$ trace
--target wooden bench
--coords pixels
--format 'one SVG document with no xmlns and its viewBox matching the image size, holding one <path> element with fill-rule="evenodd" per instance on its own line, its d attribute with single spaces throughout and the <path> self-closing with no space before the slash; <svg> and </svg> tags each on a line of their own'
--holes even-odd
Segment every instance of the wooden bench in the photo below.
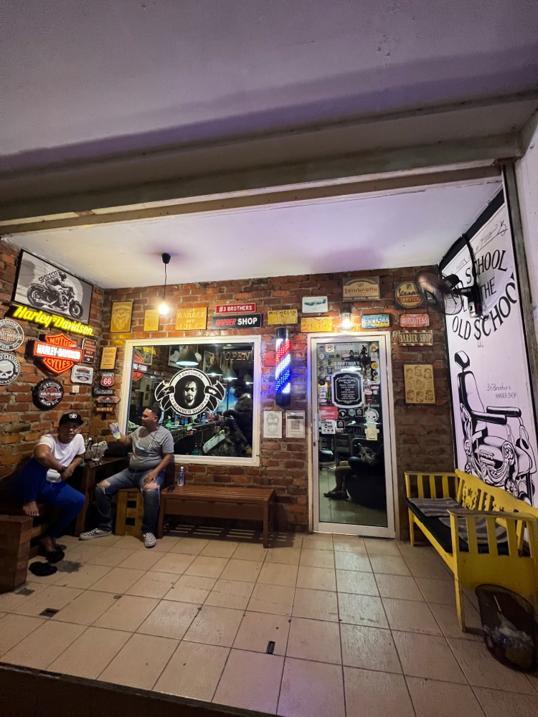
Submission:
<svg viewBox="0 0 538 717">
<path fill-rule="evenodd" d="M 272 529 L 273 511 L 276 494 L 273 488 L 252 488 L 229 486 L 195 485 L 184 485 L 162 490 L 161 495 L 157 537 L 162 537 L 165 515 L 196 517 L 236 519 L 251 521 L 259 521 L 263 523 L 263 547 L 269 547 L 269 537 Z"/>
<path fill-rule="evenodd" d="M 436 551 L 453 574 L 457 615 L 462 631 L 466 631 L 462 595 L 463 587 L 473 589 L 482 584 L 495 584 L 521 594 L 538 609 L 538 510 L 501 489 L 490 486 L 474 476 L 458 470 L 452 473 L 405 472 L 405 485 L 409 516 L 411 545 L 415 545 L 416 538 L 415 529 L 418 528 Z M 444 509 L 447 515 L 441 517 Z"/>
</svg>

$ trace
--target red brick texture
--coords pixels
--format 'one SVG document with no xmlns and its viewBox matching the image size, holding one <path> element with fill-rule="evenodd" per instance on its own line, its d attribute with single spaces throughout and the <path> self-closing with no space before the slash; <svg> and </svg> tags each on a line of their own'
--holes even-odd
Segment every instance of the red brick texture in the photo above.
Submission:
<svg viewBox="0 0 538 717">
<path fill-rule="evenodd" d="M 268 309 L 300 308 L 302 296 L 328 295 L 330 314 L 337 320 L 342 309 L 342 281 L 369 275 L 381 276 L 381 300 L 354 303 L 354 314 L 383 312 L 391 314 L 392 330 L 399 329 L 398 315 L 403 312 L 394 303 L 394 290 L 397 283 L 415 278 L 417 268 L 370 272 L 293 276 L 171 286 L 166 294 L 174 309 L 169 319 L 161 320 L 159 332 L 143 332 L 144 309 L 156 307 L 160 299 L 161 287 L 131 288 L 106 291 L 94 288 L 91 317 L 99 344 L 118 346 L 116 386 L 119 390 L 125 340 L 170 337 L 224 336 L 258 334 L 262 335 L 262 410 L 276 408 L 273 400 L 275 327 L 241 330 L 175 331 L 175 309 L 208 305 L 208 326 L 217 304 L 254 301 L 262 314 Z M 433 330 L 434 343 L 432 347 L 405 348 L 392 341 L 392 362 L 396 450 L 399 493 L 399 508 L 404 535 L 406 521 L 403 503 L 403 471 L 411 469 L 447 470 L 453 468 L 453 448 L 449 390 L 443 317 L 430 309 L 430 326 Z M 278 495 L 278 523 L 280 527 L 305 529 L 308 525 L 307 441 L 298 439 L 277 441 L 261 439 L 260 467 L 188 465 L 188 480 L 192 482 L 265 486 L 274 486 Z M 66 392 L 64 400 L 55 411 L 41 412 L 32 405 L 31 387 L 45 375 L 24 358 L 24 346 L 17 352 L 23 368 L 20 380 L 1 389 L 0 438 L 0 476 L 13 466 L 21 456 L 30 451 L 39 435 L 51 429 L 65 410 L 76 409 L 87 420 L 91 418 L 91 431 L 94 436 L 105 432 L 111 417 L 97 415 L 89 387 L 80 386 L 80 395 L 71 395 L 69 374 L 61 376 Z M 431 406 L 407 406 L 404 402 L 403 363 L 423 363 L 434 364 L 436 404 Z M 293 368 L 292 409 L 308 409 L 307 384 L 307 334 L 300 333 L 299 326 L 290 326 Z M 12 294 L 17 251 L 2 243 L 0 258 L 1 275 L 0 298 L 5 310 Z M 133 300 L 132 328 L 128 334 L 109 333 L 111 301 Z M 28 338 L 36 338 L 40 330 L 25 322 L 21 322 Z"/>
</svg>

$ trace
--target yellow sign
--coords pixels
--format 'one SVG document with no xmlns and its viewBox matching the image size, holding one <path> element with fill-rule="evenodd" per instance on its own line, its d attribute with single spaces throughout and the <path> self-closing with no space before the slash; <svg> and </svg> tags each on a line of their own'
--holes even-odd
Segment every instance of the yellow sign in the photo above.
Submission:
<svg viewBox="0 0 538 717">
<path fill-rule="evenodd" d="M 433 364 L 404 364 L 404 379 L 405 401 L 408 404 L 435 404 L 435 396 Z"/>
<path fill-rule="evenodd" d="M 267 315 L 267 325 L 277 325 L 296 324 L 298 321 L 298 309 L 286 309 L 284 310 L 268 310 Z"/>
<path fill-rule="evenodd" d="M 112 304 L 110 332 L 129 332 L 131 328 L 131 323 L 133 303 L 132 301 L 114 301 Z"/>
<path fill-rule="evenodd" d="M 102 370 L 109 370 L 115 368 L 116 359 L 117 347 L 113 346 L 107 346 L 102 349 L 100 368 Z"/>
<path fill-rule="evenodd" d="M 207 326 L 207 306 L 201 307 L 179 309 L 176 314 L 176 330 L 205 330 Z"/>
<path fill-rule="evenodd" d="M 158 310 L 145 310 L 144 315 L 144 321 L 143 330 L 146 332 L 154 331 L 158 331 L 159 327 L 159 314 Z"/>
<path fill-rule="evenodd" d="M 333 329 L 333 319 L 330 317 L 310 317 L 301 319 L 301 332 L 307 333 L 308 332 L 331 332 Z"/>
<path fill-rule="evenodd" d="M 343 299 L 355 299 L 359 300 L 364 299 L 380 299 L 380 280 L 378 276 L 346 281 L 343 286 Z"/>
<path fill-rule="evenodd" d="M 45 328 L 59 329 L 85 336 L 92 336 L 95 330 L 89 325 L 40 310 L 31 309 L 24 306 L 16 306 L 15 308 L 11 307 L 9 315 L 14 318 L 20 319 L 39 324 Z"/>
</svg>

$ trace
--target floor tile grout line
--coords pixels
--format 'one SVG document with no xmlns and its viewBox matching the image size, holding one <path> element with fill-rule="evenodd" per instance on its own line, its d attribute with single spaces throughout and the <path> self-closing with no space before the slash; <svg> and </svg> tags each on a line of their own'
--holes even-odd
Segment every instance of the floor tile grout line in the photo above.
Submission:
<svg viewBox="0 0 538 717">
<path fill-rule="evenodd" d="M 2 661 L 2 656 L 7 655 L 10 651 L 16 647 L 25 639 L 42 626 L 46 621 L 47 623 L 47 618 L 37 618 L 41 620 L 41 624 L 37 625 L 28 633 L 14 644 L 7 650 L 4 652 L 0 653 L 0 664 Z M 39 617 L 37 616 L 18 615 L 17 613 L 6 613 L 2 620 L 9 615 L 13 615 L 17 617 Z"/>
</svg>

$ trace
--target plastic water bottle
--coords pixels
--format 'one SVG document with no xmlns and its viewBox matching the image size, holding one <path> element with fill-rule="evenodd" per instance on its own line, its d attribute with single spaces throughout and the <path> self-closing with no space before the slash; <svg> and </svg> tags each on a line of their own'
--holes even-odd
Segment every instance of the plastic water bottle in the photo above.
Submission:
<svg viewBox="0 0 538 717">
<path fill-rule="evenodd" d="M 181 487 L 182 486 L 184 486 L 185 482 L 185 470 L 184 466 L 180 466 L 179 471 L 177 477 L 177 485 Z"/>
</svg>

